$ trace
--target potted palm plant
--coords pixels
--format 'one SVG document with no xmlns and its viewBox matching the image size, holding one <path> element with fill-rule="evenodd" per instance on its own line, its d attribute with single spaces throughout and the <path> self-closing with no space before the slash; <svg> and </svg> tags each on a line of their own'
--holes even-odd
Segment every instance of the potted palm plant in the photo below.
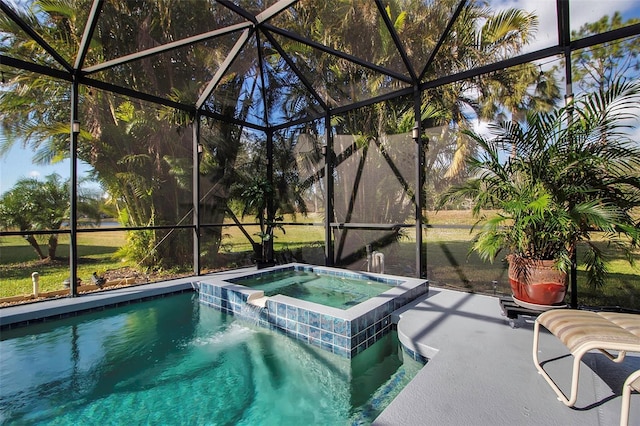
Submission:
<svg viewBox="0 0 640 426">
<path fill-rule="evenodd" d="M 638 248 L 640 240 L 640 223 L 632 212 L 640 206 L 640 147 L 629 136 L 625 129 L 638 127 L 637 105 L 640 101 L 640 82 L 628 83 L 618 81 L 611 84 L 610 89 L 587 95 L 564 107 L 550 112 L 527 115 L 524 123 L 504 122 L 492 126 L 494 138 L 488 139 L 477 133 L 466 132 L 477 144 L 477 152 L 467 160 L 473 178 L 460 185 L 452 187 L 441 199 L 441 206 L 452 198 L 471 199 L 478 231 L 471 247 L 482 259 L 492 261 L 504 250 L 509 264 L 509 278 L 515 302 L 523 306 L 538 308 L 562 303 L 566 293 L 568 273 L 576 259 L 579 242 L 582 260 L 590 285 L 602 286 L 606 273 L 606 256 L 593 238 L 621 247 L 632 261 L 632 251 Z M 505 151 L 515 153 L 505 159 Z"/>
</svg>

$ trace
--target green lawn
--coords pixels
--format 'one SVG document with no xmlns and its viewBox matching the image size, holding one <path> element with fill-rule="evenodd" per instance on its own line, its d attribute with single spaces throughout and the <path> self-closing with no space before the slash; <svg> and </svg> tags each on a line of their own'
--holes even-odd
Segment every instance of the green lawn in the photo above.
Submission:
<svg viewBox="0 0 640 426">
<path fill-rule="evenodd" d="M 426 242 L 427 276 L 433 285 L 492 294 L 510 294 L 505 265 L 499 261 L 494 264 L 484 263 L 474 254 L 469 254 L 470 226 L 474 221 L 467 212 L 440 212 L 429 214 L 429 223 L 435 227 L 426 229 L 423 238 Z M 34 252 L 24 239 L 17 237 L 0 238 L 0 297 L 32 293 L 31 273 L 37 271 L 40 275 L 40 290 L 46 291 L 63 289 L 62 282 L 68 275 L 68 261 L 44 264 L 37 260 Z M 593 289 L 586 286 L 584 272 L 579 270 L 579 303 L 587 305 L 621 306 L 640 310 L 640 265 L 630 266 L 619 253 L 603 244 L 602 248 L 610 255 L 609 272 L 606 286 L 601 289 Z M 88 281 L 93 271 L 103 272 L 127 267 L 136 268 L 134 264 L 125 262 L 115 257 L 116 250 L 125 243 L 125 232 L 118 231 L 80 234 L 78 243 L 79 261 L 78 276 Z M 293 226 L 287 225 L 284 235 L 280 229 L 275 232 L 274 246 L 277 252 L 287 251 L 300 261 L 322 265 L 324 257 L 324 228 L 320 226 Z M 415 254 L 413 229 L 406 229 L 406 238 L 380 250 L 385 254 L 385 266 L 388 273 L 400 275 L 415 275 Z M 225 227 L 223 246 L 220 252 L 229 255 L 244 254 L 244 259 L 250 259 L 251 245 L 237 227 Z M 297 223 L 322 223 L 322 217 L 311 215 L 307 217 L 296 216 Z M 68 239 L 62 236 L 58 252 L 60 257 L 68 256 Z M 252 235 L 258 232 L 258 227 L 247 227 L 247 232 Z M 351 265 L 358 269 L 363 268 L 363 259 Z M 286 218 L 285 222 L 293 222 L 294 218 Z M 161 274 L 155 279 L 163 279 Z"/>
<path fill-rule="evenodd" d="M 22 237 L 2 237 L 0 241 L 0 274 L 1 278 L 0 297 L 8 297 L 17 295 L 30 294 L 32 290 L 31 273 L 38 272 L 40 277 L 39 286 L 41 292 L 60 290 L 64 289 L 63 281 L 69 277 L 69 267 L 68 260 L 45 262 L 39 261 L 33 249 Z M 106 270 L 117 269 L 127 266 L 133 266 L 114 257 L 115 252 L 124 244 L 125 239 L 123 231 L 82 234 L 79 238 L 78 243 L 79 264 L 78 269 L 78 277 L 88 282 L 94 270 L 102 275 Z M 61 258 L 68 258 L 69 254 L 68 236 L 61 235 L 56 254 Z"/>
</svg>

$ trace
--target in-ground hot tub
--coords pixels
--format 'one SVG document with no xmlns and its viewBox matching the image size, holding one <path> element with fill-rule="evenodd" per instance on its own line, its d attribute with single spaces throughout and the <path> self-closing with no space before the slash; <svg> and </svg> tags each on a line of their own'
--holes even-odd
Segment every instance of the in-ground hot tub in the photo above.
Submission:
<svg viewBox="0 0 640 426">
<path fill-rule="evenodd" d="M 366 349 L 391 330 L 391 313 L 428 291 L 428 280 L 353 271 L 294 263 L 257 271 L 230 272 L 202 280 L 199 286 L 199 300 L 203 304 L 234 315 L 250 318 L 262 326 L 276 329 L 296 339 L 345 357 L 350 358 Z M 337 300 L 344 300 L 342 306 L 332 303 Z M 323 300 L 330 306 L 316 302 Z"/>
<path fill-rule="evenodd" d="M 363 302 L 389 290 L 391 285 L 398 284 L 396 280 L 377 277 L 350 274 L 345 275 L 343 270 L 341 274 L 335 274 L 330 271 L 322 271 L 317 268 L 280 268 L 265 274 L 253 274 L 247 277 L 232 278 L 227 281 L 262 291 L 266 297 L 274 296 L 279 294 L 344 310 Z"/>
</svg>

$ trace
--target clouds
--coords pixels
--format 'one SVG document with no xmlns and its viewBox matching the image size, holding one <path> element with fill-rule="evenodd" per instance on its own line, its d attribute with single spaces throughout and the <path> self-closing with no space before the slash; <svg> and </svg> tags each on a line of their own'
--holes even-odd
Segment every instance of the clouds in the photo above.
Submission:
<svg viewBox="0 0 640 426">
<path fill-rule="evenodd" d="M 523 53 L 527 53 L 549 47 L 557 44 L 557 35 L 556 0 L 528 0 L 524 1 L 516 0 L 507 1 L 492 3 L 492 6 L 498 9 L 515 8 L 521 9 L 534 14 L 538 17 L 538 29 L 535 35 L 535 39 L 528 45 L 523 48 Z"/>
<path fill-rule="evenodd" d="M 538 17 L 539 25 L 534 41 L 525 47 L 522 53 L 526 53 L 556 45 L 558 37 L 556 11 L 556 0 L 509 0 L 491 2 L 490 6 L 495 10 L 501 10 L 511 8 L 518 8 L 533 13 Z M 606 14 L 610 16 L 617 11 L 622 13 L 626 20 L 631 17 L 640 18 L 640 6 L 637 0 L 571 0 L 570 5 L 570 25 L 572 30 L 577 30 L 586 23 L 596 21 Z"/>
<path fill-rule="evenodd" d="M 616 11 L 621 13 L 625 18 L 634 17 L 640 18 L 640 6 L 636 0 L 609 0 L 605 1 L 599 0 L 575 0 L 570 3 L 570 12 L 571 26 L 572 30 L 578 30 L 584 23 L 596 21 L 605 15 L 613 15 Z"/>
</svg>

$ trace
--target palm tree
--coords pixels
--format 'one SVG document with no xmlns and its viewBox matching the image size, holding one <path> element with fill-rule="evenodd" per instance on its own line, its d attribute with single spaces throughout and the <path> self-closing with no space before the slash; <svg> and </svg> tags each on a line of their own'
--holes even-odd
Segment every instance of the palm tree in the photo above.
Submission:
<svg viewBox="0 0 640 426">
<path fill-rule="evenodd" d="M 561 98 L 558 84 L 555 77 L 555 69 L 544 73 L 538 70 L 534 64 L 528 63 L 514 69 L 502 70 L 487 77 L 484 85 L 480 116 L 485 117 L 495 117 L 500 120 L 504 119 L 504 112 L 508 112 L 512 121 L 515 123 L 524 121 L 527 112 L 543 112 L 550 111 Z M 511 146 L 511 155 L 516 156 L 517 146 Z"/>
<path fill-rule="evenodd" d="M 536 15 L 517 9 L 508 9 L 496 12 L 472 3 L 464 7 L 441 51 L 431 68 L 431 72 L 438 76 L 457 71 L 462 71 L 496 62 L 513 56 L 534 39 L 538 21 Z M 470 129 L 468 110 L 474 111 L 478 118 L 486 120 L 495 119 L 501 108 L 507 109 L 518 117 L 518 111 L 528 105 L 540 105 L 543 110 L 556 100 L 558 90 L 551 74 L 545 74 L 545 79 L 541 80 L 539 74 L 534 72 L 531 64 L 515 70 L 506 69 L 489 76 L 484 76 L 476 79 L 462 81 L 425 92 L 423 96 L 423 102 L 440 105 L 442 110 L 448 111 L 447 122 L 452 123 L 460 130 Z M 456 149 L 446 176 L 450 178 L 463 175 L 465 168 L 465 158 L 473 152 L 472 141 L 459 131 L 456 141 Z"/>
<path fill-rule="evenodd" d="M 63 181 L 59 175 L 52 174 L 45 177 L 44 182 L 34 178 L 26 178 L 18 180 L 14 186 L 0 197 L 0 223 L 4 229 L 15 228 L 21 231 L 59 231 L 69 220 L 70 215 L 69 190 L 70 184 L 69 180 Z M 32 234 L 26 234 L 25 239 L 30 244 L 41 260 L 47 259 L 52 260 L 56 259 L 56 253 L 58 245 L 58 233 L 51 233 L 47 239 L 47 254 L 45 255 L 37 238 Z M 95 200 L 83 195 L 81 191 L 77 207 L 79 212 L 99 223 L 100 217 Z"/>
</svg>

